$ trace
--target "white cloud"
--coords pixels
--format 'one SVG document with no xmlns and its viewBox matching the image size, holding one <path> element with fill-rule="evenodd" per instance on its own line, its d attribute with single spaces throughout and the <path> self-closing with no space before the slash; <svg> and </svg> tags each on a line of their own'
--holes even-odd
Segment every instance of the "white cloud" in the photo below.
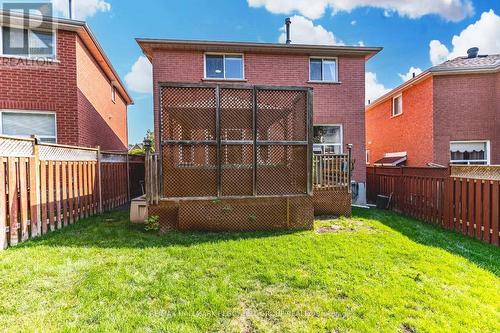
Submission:
<svg viewBox="0 0 500 333">
<path fill-rule="evenodd" d="M 440 41 L 436 40 L 432 40 L 429 45 L 430 51 L 430 59 L 432 64 L 435 65 L 439 64 L 447 60 L 448 54 L 449 56 L 449 51 L 445 45 L 443 45 Z"/>
<path fill-rule="evenodd" d="M 103 0 L 73 0 L 73 18 L 79 20 L 83 20 L 94 15 L 98 12 L 109 12 L 111 9 L 111 4 Z M 54 10 L 58 13 L 65 17 L 69 17 L 69 11 L 68 0 L 53 0 Z"/>
<path fill-rule="evenodd" d="M 125 81 L 129 89 L 135 92 L 142 93 L 146 93 L 151 94 L 153 90 L 152 73 L 152 66 L 149 60 L 144 56 L 140 56 L 134 64 L 133 64 L 130 72 L 125 75 Z"/>
<path fill-rule="evenodd" d="M 413 75 L 417 76 L 422 73 L 422 69 L 419 69 L 421 68 L 411 66 L 407 73 L 405 74 L 398 73 L 400 74 L 398 74 L 404 83 L 405 82 L 413 78 Z"/>
<path fill-rule="evenodd" d="M 352 24 L 353 26 L 357 24 L 357 21 L 356 20 L 352 20 L 351 22 L 351 26 Z"/>
<path fill-rule="evenodd" d="M 333 12 L 344 11 L 348 12 L 360 7 L 371 7 L 383 9 L 385 14 L 391 14 L 395 12 L 402 16 L 414 19 L 430 14 L 438 15 L 449 21 L 459 21 L 473 14 L 474 10 L 472 0 L 367 0 L 269 0 L 247 0 L 250 7 L 263 7 L 272 13 L 279 14 L 283 14 L 298 13 L 312 19 L 316 19 L 322 17 L 327 9 L 331 9 Z"/>
<path fill-rule="evenodd" d="M 320 25 L 314 25 L 312 21 L 302 16 L 295 16 L 291 17 L 291 37 L 292 43 L 297 44 L 311 44 L 334 45 L 343 45 L 344 43 L 340 40 L 336 39 L 333 33 L 327 30 Z M 279 37 L 279 42 L 283 44 L 286 40 L 285 26 L 280 29 L 281 33 Z"/>
<path fill-rule="evenodd" d="M 368 100 L 372 102 L 383 95 L 389 92 L 391 90 L 387 88 L 382 84 L 383 83 L 378 82 L 377 78 L 376 73 L 370 72 L 366 72 L 365 75 L 365 99 L 366 99 L 365 103 L 368 104 Z"/>
<path fill-rule="evenodd" d="M 452 50 L 450 51 L 444 44 L 437 40 L 432 40 L 430 43 L 430 56 L 431 62 L 435 65 L 440 63 L 448 59 L 452 59 L 461 56 L 465 56 L 468 49 L 472 47 L 479 47 L 480 54 L 496 54 L 500 53 L 500 16 L 496 15 L 494 11 L 490 9 L 490 11 L 482 13 L 480 19 L 474 23 L 469 25 L 458 35 L 453 36 L 451 44 L 452 44 Z"/>
</svg>

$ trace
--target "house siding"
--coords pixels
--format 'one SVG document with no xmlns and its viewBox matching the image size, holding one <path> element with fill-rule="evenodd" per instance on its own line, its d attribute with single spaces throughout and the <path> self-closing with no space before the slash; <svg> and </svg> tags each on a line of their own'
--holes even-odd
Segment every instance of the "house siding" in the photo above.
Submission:
<svg viewBox="0 0 500 333">
<path fill-rule="evenodd" d="M 353 157 L 356 161 L 353 179 L 358 182 L 365 182 L 366 176 L 366 168 L 364 163 L 365 145 L 364 97 L 365 63 L 364 57 L 338 57 L 340 84 L 309 84 L 309 55 L 263 54 L 245 53 L 245 83 L 250 84 L 293 86 L 308 86 L 313 88 L 314 94 L 313 102 L 314 124 L 343 124 L 344 148 L 347 143 L 353 144 Z M 158 123 L 159 109 L 158 82 L 178 82 L 199 83 L 203 82 L 204 72 L 204 53 L 200 51 L 170 51 L 156 50 L 153 56 L 154 106 L 155 134 L 159 133 Z"/>
<path fill-rule="evenodd" d="M 407 152 L 408 159 L 406 165 L 413 166 L 424 166 L 428 163 L 434 161 L 433 140 L 433 78 L 429 77 L 402 92 L 403 104 L 403 114 L 392 118 L 392 99 L 399 94 L 394 94 L 388 99 L 380 104 L 366 111 L 366 134 L 367 148 L 370 152 L 370 164 L 384 157 L 384 154 L 396 152 Z"/>
<path fill-rule="evenodd" d="M 500 121 L 499 117 L 500 85 L 500 73 L 486 74 L 457 75 L 435 76 L 434 81 L 434 158 L 437 163 L 447 165 L 450 160 L 449 141 L 474 140 L 490 140 L 491 148 L 491 164 L 500 164 Z"/>
<path fill-rule="evenodd" d="M 81 145 L 94 147 L 100 145 L 103 150 L 126 150 L 128 141 L 127 134 L 127 107 L 125 102 L 117 90 L 115 102 L 112 101 L 111 94 L 112 86 L 110 81 L 97 63 L 81 40 L 77 38 L 76 48 L 77 70 L 78 103 L 79 125 L 79 142 Z"/>
</svg>

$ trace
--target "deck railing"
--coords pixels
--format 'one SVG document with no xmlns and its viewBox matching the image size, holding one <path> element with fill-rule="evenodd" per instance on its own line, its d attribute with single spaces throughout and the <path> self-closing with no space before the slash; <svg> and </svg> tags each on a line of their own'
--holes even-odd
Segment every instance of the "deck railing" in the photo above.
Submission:
<svg viewBox="0 0 500 333">
<path fill-rule="evenodd" d="M 350 190 L 350 167 L 349 169 L 350 160 L 348 154 L 338 154 L 336 155 L 330 154 L 313 155 L 313 186 L 314 190 L 341 190 L 343 189 Z"/>
</svg>

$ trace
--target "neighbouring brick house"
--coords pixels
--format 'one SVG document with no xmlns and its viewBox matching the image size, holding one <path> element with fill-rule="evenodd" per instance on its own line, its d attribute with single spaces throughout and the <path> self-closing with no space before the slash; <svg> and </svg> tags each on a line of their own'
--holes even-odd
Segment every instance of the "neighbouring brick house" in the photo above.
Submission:
<svg viewBox="0 0 500 333">
<path fill-rule="evenodd" d="M 450 60 L 431 68 L 401 85 L 375 101 L 366 107 L 366 121 L 367 163 L 371 165 L 393 165 L 404 164 L 408 166 L 417 166 L 459 164 L 500 164 L 500 55 L 478 55 L 477 47 L 468 51 L 468 55 Z"/>
<path fill-rule="evenodd" d="M 120 79 L 88 26 L 83 22 L 64 19 L 55 19 L 49 24 L 36 17 L 27 18 L 19 14 L 9 14 L 0 11 L 0 40 L 4 43 L 0 43 L 0 134 L 22 136 L 37 135 L 41 141 L 63 144 L 92 147 L 99 146 L 106 150 L 126 150 L 128 145 L 127 128 L 127 107 L 132 101 Z M 7 35 L 27 43 L 24 49 L 14 49 L 8 45 Z M 49 54 L 41 53 L 36 44 L 42 41 L 54 46 Z"/>
<path fill-rule="evenodd" d="M 315 150 L 330 153 L 346 153 L 346 144 L 353 144 L 353 158 L 356 162 L 352 179 L 359 185 L 358 203 L 365 203 L 365 191 L 366 167 L 364 162 L 365 156 L 365 131 L 364 108 L 365 84 L 365 62 L 381 50 L 381 48 L 342 46 L 331 46 L 232 42 L 138 39 L 138 43 L 153 65 L 155 134 L 158 142 L 160 131 L 158 127 L 159 111 L 159 85 L 164 82 L 193 83 L 216 83 L 250 85 L 292 86 L 313 88 L 313 119 L 315 142 Z"/>
</svg>

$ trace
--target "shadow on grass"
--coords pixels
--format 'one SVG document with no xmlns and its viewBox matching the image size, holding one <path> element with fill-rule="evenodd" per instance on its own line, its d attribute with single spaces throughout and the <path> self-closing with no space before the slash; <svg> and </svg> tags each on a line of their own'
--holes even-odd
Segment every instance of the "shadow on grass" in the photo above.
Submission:
<svg viewBox="0 0 500 333">
<path fill-rule="evenodd" d="M 145 231 L 143 225 L 129 223 L 128 210 L 118 210 L 101 215 L 85 219 L 61 229 L 47 234 L 43 236 L 21 244 L 17 247 L 25 247 L 48 246 L 52 247 L 105 248 L 154 248 L 176 246 L 183 246 L 187 247 L 203 243 L 213 243 L 246 239 L 276 237 L 297 233 L 297 231 L 273 231 L 251 232 L 182 232 L 174 231 L 161 235 L 154 231 Z"/>
<path fill-rule="evenodd" d="M 359 217 L 376 220 L 390 228 L 400 233 L 413 241 L 426 246 L 441 248 L 451 253 L 461 256 L 474 263 L 478 266 L 491 272 L 500 277 L 500 248 L 480 241 L 455 232 L 451 231 L 407 217 L 394 212 L 375 209 L 361 209 L 357 208 L 353 210 L 353 218 Z"/>
</svg>

